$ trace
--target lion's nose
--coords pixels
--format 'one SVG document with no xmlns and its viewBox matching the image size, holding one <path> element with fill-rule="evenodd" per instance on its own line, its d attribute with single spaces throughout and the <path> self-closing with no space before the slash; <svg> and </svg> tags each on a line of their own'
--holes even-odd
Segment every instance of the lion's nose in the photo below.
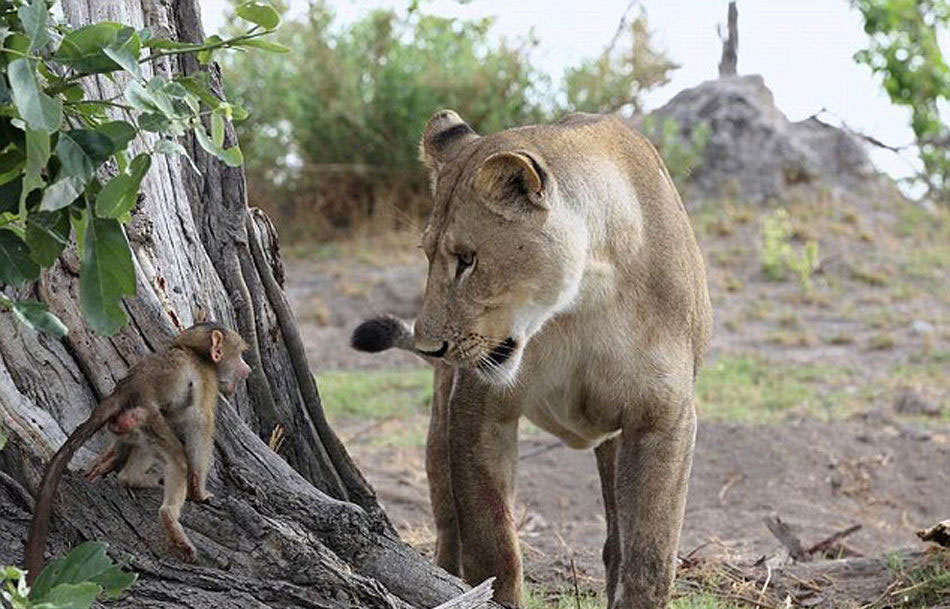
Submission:
<svg viewBox="0 0 950 609">
<path fill-rule="evenodd" d="M 441 358 L 447 353 L 449 346 L 448 341 L 443 341 L 439 347 L 435 348 L 431 345 L 420 344 L 418 340 L 415 345 L 417 351 L 424 355 L 436 358 Z"/>
</svg>

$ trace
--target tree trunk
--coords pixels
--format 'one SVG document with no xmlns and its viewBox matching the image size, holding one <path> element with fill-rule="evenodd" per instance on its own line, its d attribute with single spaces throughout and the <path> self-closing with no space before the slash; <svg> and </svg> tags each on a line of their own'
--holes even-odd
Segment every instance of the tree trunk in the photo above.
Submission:
<svg viewBox="0 0 950 609">
<path fill-rule="evenodd" d="M 45 462 L 130 366 L 150 352 L 169 345 L 179 326 L 189 326 L 199 311 L 239 330 L 251 346 L 247 357 L 255 371 L 231 402 L 219 403 L 215 464 L 209 484 L 216 497 L 209 505 L 187 502 L 182 520 L 199 552 L 199 563 L 191 566 L 170 558 L 156 515 L 161 491 L 128 491 L 112 477 L 90 484 L 77 475 L 105 442 L 99 437 L 77 456 L 62 482 L 54 507 L 48 556 L 58 556 L 83 540 L 107 540 L 115 557 L 131 556 L 131 566 L 141 577 L 118 607 L 432 607 L 462 592 L 465 584 L 436 568 L 401 541 L 333 431 L 328 427 L 295 323 L 281 288 L 282 276 L 275 230 L 262 211 L 247 208 L 243 170 L 228 168 L 208 155 L 189 137 L 183 142 L 202 174 L 198 175 L 178 157 L 156 156 L 141 189 L 144 195 L 127 230 L 137 269 L 137 295 L 124 301 L 130 324 L 113 338 L 94 336 L 84 324 L 78 308 L 78 262 L 74 246 L 68 249 L 40 280 L 15 295 L 39 297 L 70 327 L 70 335 L 62 341 L 24 329 L 10 314 L 0 314 L 0 413 L 9 441 L 0 458 L 0 564 L 21 564 L 33 499 Z M 62 0 L 65 17 L 75 27 L 95 21 L 116 21 L 185 41 L 203 40 L 196 0 Z M 92 76 L 83 82 L 90 97 L 107 98 L 120 94 L 123 84 Z M 194 72 L 200 68 L 192 58 L 165 58 L 145 70 Z M 276 425 L 284 427 L 287 438 L 278 456 L 265 441 Z M 219 71 L 212 69 L 213 85 L 220 91 Z M 234 131 L 229 127 L 226 138 L 233 143 Z"/>
<path fill-rule="evenodd" d="M 731 1 L 728 6 L 727 23 L 727 35 L 723 37 L 720 31 L 720 36 L 723 44 L 722 51 L 721 60 L 719 64 L 719 78 L 737 75 L 738 30 L 737 25 L 737 7 L 735 1 Z"/>
</svg>

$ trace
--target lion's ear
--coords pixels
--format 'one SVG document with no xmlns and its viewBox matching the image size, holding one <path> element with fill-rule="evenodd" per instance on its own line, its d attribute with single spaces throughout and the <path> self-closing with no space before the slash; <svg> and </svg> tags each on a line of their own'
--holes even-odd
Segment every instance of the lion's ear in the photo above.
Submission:
<svg viewBox="0 0 950 609">
<path fill-rule="evenodd" d="M 512 220 L 517 214 L 531 209 L 540 210 L 549 210 L 548 183 L 547 173 L 538 161 L 526 151 L 496 153 L 487 158 L 476 173 L 474 184 L 475 188 L 495 211 Z"/>
<path fill-rule="evenodd" d="M 443 110 L 436 113 L 429 121 L 424 131 L 420 144 L 420 159 L 429 169 L 437 172 L 460 144 L 470 141 L 479 137 L 471 127 L 455 112 L 451 110 Z"/>
</svg>

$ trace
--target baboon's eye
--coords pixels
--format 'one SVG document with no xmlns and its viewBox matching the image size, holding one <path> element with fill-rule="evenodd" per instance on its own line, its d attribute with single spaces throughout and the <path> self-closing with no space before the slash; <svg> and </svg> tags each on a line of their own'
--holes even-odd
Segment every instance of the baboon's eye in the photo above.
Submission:
<svg viewBox="0 0 950 609">
<path fill-rule="evenodd" d="M 467 251 L 456 254 L 457 262 L 455 277 L 458 278 L 464 273 L 464 271 L 473 265 L 475 261 L 475 253 L 471 251 Z"/>
</svg>

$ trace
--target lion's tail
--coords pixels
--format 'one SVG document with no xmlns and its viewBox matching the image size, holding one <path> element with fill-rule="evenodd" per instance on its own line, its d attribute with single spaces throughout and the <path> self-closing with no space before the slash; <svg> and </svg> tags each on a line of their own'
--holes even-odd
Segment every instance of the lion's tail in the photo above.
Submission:
<svg viewBox="0 0 950 609">
<path fill-rule="evenodd" d="M 414 342 L 413 331 L 411 323 L 391 315 L 382 315 L 364 321 L 353 330 L 350 343 L 353 348 L 365 352 L 380 352 L 394 347 L 412 352 L 421 355 L 413 347 Z"/>
</svg>

